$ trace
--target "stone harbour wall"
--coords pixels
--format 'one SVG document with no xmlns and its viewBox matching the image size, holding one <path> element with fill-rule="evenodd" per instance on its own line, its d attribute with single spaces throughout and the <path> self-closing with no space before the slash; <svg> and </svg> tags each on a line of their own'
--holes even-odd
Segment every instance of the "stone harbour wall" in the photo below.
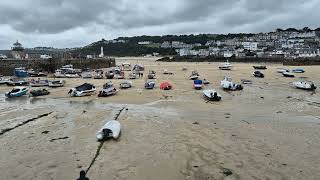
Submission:
<svg viewBox="0 0 320 180">
<path fill-rule="evenodd" d="M 13 74 L 13 73 L 14 68 L 23 67 L 27 67 L 25 68 L 32 69 L 46 71 L 52 73 L 57 69 L 64 65 L 71 64 L 77 69 L 82 69 L 86 68 L 95 69 L 104 68 L 115 67 L 116 63 L 114 58 L 101 58 L 97 59 L 52 59 L 48 60 L 44 59 L 32 59 L 24 60 L 10 59 L 0 60 L 0 74 L 8 76 Z"/>
</svg>

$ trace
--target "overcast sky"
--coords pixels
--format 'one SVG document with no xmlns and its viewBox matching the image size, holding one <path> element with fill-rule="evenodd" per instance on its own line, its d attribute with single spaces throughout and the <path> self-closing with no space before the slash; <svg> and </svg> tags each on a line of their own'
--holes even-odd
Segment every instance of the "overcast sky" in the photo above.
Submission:
<svg viewBox="0 0 320 180">
<path fill-rule="evenodd" d="M 103 38 L 108 39 L 112 39 L 122 36 L 147 35 L 182 34 L 215 33 L 256 32 L 264 32 L 271 31 L 278 27 L 282 28 L 293 27 L 300 28 L 306 26 L 313 28 L 319 27 L 320 11 L 319 13 L 320 0 L 163 0 L 159 1 L 149 0 L 34 0 L 0 0 L 0 49 L 9 49 L 14 41 L 18 40 L 26 47 L 43 46 L 66 47 L 74 47 L 83 46 Z"/>
</svg>

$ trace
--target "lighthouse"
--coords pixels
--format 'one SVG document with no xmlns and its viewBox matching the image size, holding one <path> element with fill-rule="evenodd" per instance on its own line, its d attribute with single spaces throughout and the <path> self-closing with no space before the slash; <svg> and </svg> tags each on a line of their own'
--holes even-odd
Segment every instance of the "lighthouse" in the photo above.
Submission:
<svg viewBox="0 0 320 180">
<path fill-rule="evenodd" d="M 102 45 L 101 47 L 101 53 L 99 55 L 100 58 L 103 58 L 104 56 L 104 50 Z"/>
</svg>

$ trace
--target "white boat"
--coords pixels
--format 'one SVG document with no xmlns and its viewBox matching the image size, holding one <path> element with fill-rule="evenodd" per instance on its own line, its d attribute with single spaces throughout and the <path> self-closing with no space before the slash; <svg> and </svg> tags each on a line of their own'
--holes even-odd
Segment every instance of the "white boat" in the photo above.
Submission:
<svg viewBox="0 0 320 180">
<path fill-rule="evenodd" d="M 148 79 L 156 79 L 156 72 L 154 70 L 150 70 L 148 75 Z"/>
<path fill-rule="evenodd" d="M 96 70 L 93 77 L 95 78 L 93 79 L 103 79 L 104 77 L 104 71 L 99 69 L 97 70 Z"/>
<path fill-rule="evenodd" d="M 66 76 L 64 77 L 69 78 L 80 78 L 80 75 L 75 73 L 68 73 L 64 75 Z"/>
<path fill-rule="evenodd" d="M 48 86 L 51 87 L 63 87 L 65 83 L 65 81 L 63 80 L 57 80 L 55 81 L 49 81 L 49 82 Z"/>
<path fill-rule="evenodd" d="M 245 79 L 241 79 L 242 84 L 252 84 L 254 83 L 250 80 Z"/>
<path fill-rule="evenodd" d="M 54 77 L 59 78 L 65 78 L 66 77 L 63 71 L 64 70 L 58 69 L 57 69 L 54 74 Z"/>
<path fill-rule="evenodd" d="M 10 79 L 6 79 L 2 77 L 0 77 L 0 85 L 6 84 L 9 80 Z"/>
<path fill-rule="evenodd" d="M 204 90 L 203 92 L 203 96 L 210 101 L 221 101 L 222 97 L 217 91 L 212 89 L 207 89 L 209 90 Z"/>
<path fill-rule="evenodd" d="M 127 89 L 132 87 L 132 82 L 130 81 L 125 81 L 121 83 L 120 84 L 120 88 L 123 89 Z"/>
<path fill-rule="evenodd" d="M 289 72 L 289 70 L 285 68 L 277 68 L 277 72 L 282 74 L 284 72 Z"/>
<path fill-rule="evenodd" d="M 119 122 L 115 120 L 110 120 L 112 121 L 109 121 L 97 132 L 96 137 L 98 141 L 101 141 L 112 138 L 114 139 L 118 139 L 120 135 L 121 131 L 121 126 L 120 122 Z"/>
<path fill-rule="evenodd" d="M 189 77 L 190 80 L 195 80 L 199 78 L 200 76 L 198 72 L 196 71 L 192 71 L 191 75 Z"/>
<path fill-rule="evenodd" d="M 172 75 L 174 74 L 166 69 L 164 69 L 163 74 L 168 75 Z"/>
<path fill-rule="evenodd" d="M 219 65 L 219 69 L 222 70 L 232 70 L 233 66 L 228 62 L 224 62 L 226 63 L 222 63 Z"/>
<path fill-rule="evenodd" d="M 204 79 L 203 82 L 204 86 L 205 85 L 211 84 L 209 83 L 211 82 L 206 79 Z"/>
<path fill-rule="evenodd" d="M 26 95 L 29 89 L 26 87 L 20 86 L 16 86 L 18 87 L 14 87 L 11 91 L 5 93 L 5 96 L 9 98 L 16 97 L 20 97 Z"/>
<path fill-rule="evenodd" d="M 230 90 L 234 91 L 237 90 L 241 90 L 243 89 L 242 85 L 234 83 L 233 83 L 231 78 L 229 77 L 225 77 L 221 82 L 221 87 L 226 90 Z"/>
<path fill-rule="evenodd" d="M 111 96 L 117 94 L 117 92 L 118 92 L 116 88 L 114 88 L 113 84 L 111 81 L 103 85 L 103 89 L 99 92 L 98 97 L 106 97 Z"/>
<path fill-rule="evenodd" d="M 296 81 L 298 82 L 293 82 L 293 84 L 296 88 L 306 90 L 311 90 L 311 91 L 316 89 L 317 88 L 314 84 L 313 82 L 307 81 Z"/>
<path fill-rule="evenodd" d="M 70 91 L 68 93 L 73 97 L 77 97 L 90 96 L 96 93 L 96 89 L 94 85 L 86 83 L 85 83 L 80 86 L 70 89 Z"/>
<path fill-rule="evenodd" d="M 30 83 L 29 83 L 31 87 L 39 87 L 48 86 L 49 85 L 49 81 L 47 80 L 39 80 L 41 79 L 35 80 L 34 79 L 30 80 Z"/>
<path fill-rule="evenodd" d="M 133 72 L 129 74 L 129 79 L 137 79 L 137 74 Z"/>
<path fill-rule="evenodd" d="M 129 63 L 122 63 L 122 69 L 125 71 L 130 71 L 131 69 L 131 64 Z"/>
<path fill-rule="evenodd" d="M 92 78 L 92 72 L 90 71 L 85 71 L 81 73 L 81 77 L 84 78 Z"/>
<path fill-rule="evenodd" d="M 284 77 L 292 77 L 292 78 L 296 76 L 292 73 L 288 72 L 284 72 L 282 73 Z"/>
</svg>

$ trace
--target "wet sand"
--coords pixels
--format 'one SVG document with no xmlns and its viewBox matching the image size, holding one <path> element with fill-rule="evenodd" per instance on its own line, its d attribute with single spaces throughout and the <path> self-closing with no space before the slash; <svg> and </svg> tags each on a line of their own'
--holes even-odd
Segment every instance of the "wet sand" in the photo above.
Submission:
<svg viewBox="0 0 320 180">
<path fill-rule="evenodd" d="M 161 63 L 139 58 L 119 58 L 116 63 L 129 61 L 133 64 L 138 62 L 145 65 L 144 78 L 132 80 L 134 88 L 120 91 L 116 96 L 105 98 L 90 97 L 70 98 L 67 93 L 70 88 L 85 82 L 94 83 L 99 91 L 107 80 L 81 79 L 66 79 L 67 83 L 64 88 L 49 89 L 51 94 L 45 97 L 33 98 L 6 99 L 3 94 L 12 87 L 0 86 L 0 130 L 10 128 L 29 119 L 36 119 L 0 135 L 0 167 L 1 179 L 33 180 L 70 179 L 77 179 L 80 170 L 87 169 L 95 154 L 100 143 L 96 141 L 95 134 L 106 121 L 113 118 L 122 107 L 129 108 L 122 112 L 118 119 L 123 127 L 121 137 L 118 141 L 108 141 L 104 143 L 96 160 L 87 175 L 91 180 L 110 179 L 155 180 L 172 179 L 176 180 L 253 179 L 320 179 L 320 159 L 318 154 L 320 147 L 320 103 L 319 88 L 315 93 L 303 91 L 290 87 L 290 83 L 299 78 L 285 78 L 276 72 L 276 68 L 283 66 L 279 64 L 267 64 L 268 70 L 264 71 L 266 78 L 260 79 L 252 77 L 253 64 L 237 63 L 233 71 L 221 71 L 217 69 L 218 63 Z M 212 82 L 208 87 L 216 88 L 223 97 L 221 102 L 210 103 L 203 99 L 201 91 L 192 90 L 192 81 L 186 79 L 194 69 L 204 78 Z M 232 92 L 222 91 L 219 85 L 224 75 L 230 75 L 237 83 L 243 78 L 253 80 L 254 84 L 244 86 L 244 91 Z M 150 69 L 157 71 L 157 85 L 164 80 L 172 81 L 174 89 L 170 91 L 161 91 L 158 86 L 155 90 L 144 90 L 145 79 Z M 320 86 L 320 66 L 305 67 L 306 73 L 296 75 L 307 77 Z M 171 71 L 175 75 L 162 75 L 164 69 Z M 123 80 L 112 80 L 116 87 Z M 52 113 L 38 119 L 38 115 Z M 182 71 L 183 66 L 187 67 L 189 71 Z"/>
</svg>

